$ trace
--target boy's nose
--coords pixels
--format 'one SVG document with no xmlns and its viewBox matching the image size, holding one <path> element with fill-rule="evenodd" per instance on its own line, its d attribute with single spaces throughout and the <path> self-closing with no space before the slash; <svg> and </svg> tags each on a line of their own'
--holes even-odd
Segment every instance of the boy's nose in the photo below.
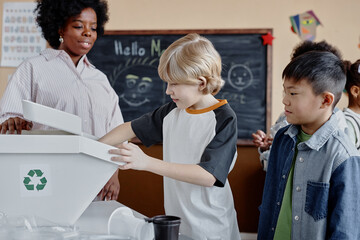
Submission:
<svg viewBox="0 0 360 240">
<path fill-rule="evenodd" d="M 167 86 L 165 93 L 168 95 L 171 95 L 172 92 L 168 83 Z"/>
<path fill-rule="evenodd" d="M 283 97 L 282 102 L 284 105 L 289 105 L 289 103 L 286 97 L 286 93 Z"/>
</svg>

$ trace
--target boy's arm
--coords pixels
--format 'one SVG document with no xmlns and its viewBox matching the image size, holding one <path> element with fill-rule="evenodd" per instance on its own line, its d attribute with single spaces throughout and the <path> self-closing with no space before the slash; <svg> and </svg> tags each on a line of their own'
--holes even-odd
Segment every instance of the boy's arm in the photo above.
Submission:
<svg viewBox="0 0 360 240">
<path fill-rule="evenodd" d="M 360 239 L 360 231 L 359 227 L 360 223 L 360 162 L 360 156 L 355 156 L 348 159 L 339 166 L 334 172 L 331 178 L 330 187 L 328 209 L 328 222 L 327 235 L 326 239 Z"/>
<path fill-rule="evenodd" d="M 185 164 L 171 163 L 160 160 L 149 156 L 144 153 L 137 145 L 130 143 L 123 143 L 116 149 L 110 150 L 109 153 L 119 155 L 111 158 L 114 161 L 126 162 L 127 164 L 118 167 L 123 170 L 131 169 L 148 171 L 159 175 L 171 178 L 177 180 L 193 184 L 209 187 L 213 186 L 216 180 L 214 176 L 203 168 L 198 165 L 194 164 Z"/>
<path fill-rule="evenodd" d="M 136 136 L 131 126 L 131 122 L 126 122 L 118 126 L 108 133 L 99 139 L 99 141 L 109 145 L 116 146 L 121 143 L 133 138 L 136 137 Z"/>
<path fill-rule="evenodd" d="M 198 165 L 194 164 L 185 164 L 171 163 L 163 161 L 150 157 L 149 166 L 148 164 L 147 170 L 156 174 L 171 178 L 177 180 L 189 183 L 203 186 L 208 187 L 212 187 L 216 180 L 214 176 L 204 169 Z"/>
</svg>

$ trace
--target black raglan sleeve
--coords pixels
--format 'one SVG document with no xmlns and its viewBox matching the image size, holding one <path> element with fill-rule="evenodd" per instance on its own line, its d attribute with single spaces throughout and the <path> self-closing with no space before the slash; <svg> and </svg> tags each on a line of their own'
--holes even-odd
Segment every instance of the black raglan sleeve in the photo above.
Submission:
<svg viewBox="0 0 360 240">
<path fill-rule="evenodd" d="M 146 114 L 132 121 L 131 122 L 131 127 L 135 134 L 141 141 L 144 145 L 148 147 L 152 145 L 157 143 L 161 143 L 163 139 L 163 131 L 162 126 L 164 117 L 176 107 L 176 103 L 170 102 L 156 109 L 152 112 Z"/>
<path fill-rule="evenodd" d="M 216 134 L 212 141 L 208 145 L 205 149 L 200 161 L 199 165 L 212 174 L 216 179 L 215 186 L 222 187 L 225 185 L 228 174 L 233 161 L 236 161 L 237 153 L 237 120 L 235 114 L 228 104 L 214 110 L 216 117 L 217 124 L 216 125 Z"/>
</svg>

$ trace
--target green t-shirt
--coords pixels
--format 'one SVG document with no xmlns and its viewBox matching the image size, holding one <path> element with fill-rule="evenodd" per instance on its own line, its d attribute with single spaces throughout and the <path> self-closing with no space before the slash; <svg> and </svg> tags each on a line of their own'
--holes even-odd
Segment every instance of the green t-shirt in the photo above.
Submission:
<svg viewBox="0 0 360 240">
<path fill-rule="evenodd" d="M 278 219 L 274 236 L 274 240 L 284 240 L 291 239 L 291 234 L 292 214 L 292 197 L 293 181 L 293 177 L 295 161 L 298 152 L 297 145 L 301 142 L 306 141 L 310 139 L 312 135 L 308 135 L 301 130 L 297 136 L 297 140 L 294 157 L 293 159 L 291 168 L 288 177 L 285 189 Z"/>
</svg>

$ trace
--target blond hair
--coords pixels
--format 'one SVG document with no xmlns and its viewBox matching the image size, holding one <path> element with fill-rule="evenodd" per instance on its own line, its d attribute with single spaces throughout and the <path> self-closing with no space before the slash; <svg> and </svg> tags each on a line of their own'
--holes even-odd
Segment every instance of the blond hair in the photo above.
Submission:
<svg viewBox="0 0 360 240">
<path fill-rule="evenodd" d="M 221 57 L 209 40 L 195 33 L 191 33 L 173 42 L 163 53 L 160 58 L 158 69 L 159 76 L 164 81 L 169 83 L 192 84 L 198 83 L 200 77 L 204 77 L 207 82 L 205 89 L 203 91 L 204 94 L 210 94 L 214 95 L 219 92 L 224 83 L 221 77 Z"/>
</svg>

